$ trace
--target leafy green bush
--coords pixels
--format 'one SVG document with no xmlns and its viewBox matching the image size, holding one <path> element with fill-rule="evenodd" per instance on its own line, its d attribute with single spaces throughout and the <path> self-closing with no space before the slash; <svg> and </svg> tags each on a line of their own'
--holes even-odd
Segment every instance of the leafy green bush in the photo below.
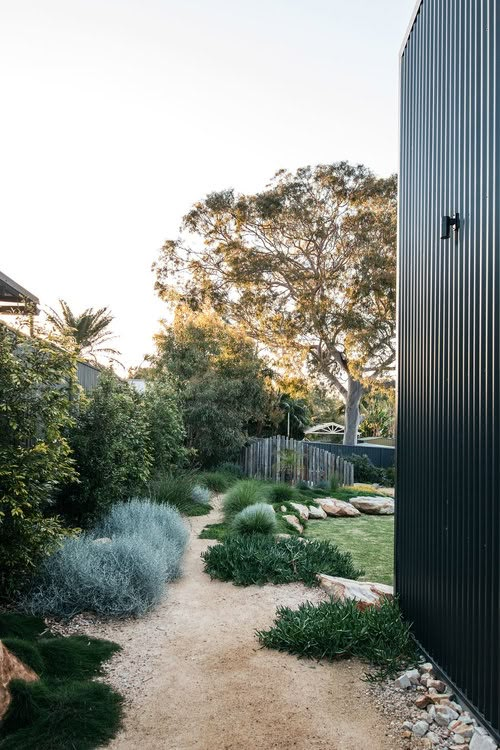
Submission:
<svg viewBox="0 0 500 750">
<path fill-rule="evenodd" d="M 295 485 L 296 489 L 301 490 L 299 491 L 311 489 L 310 488 L 310 486 L 308 482 L 304 480 L 299 480 Z"/>
<path fill-rule="evenodd" d="M 416 662 L 417 656 L 415 645 L 410 633 L 410 626 L 403 621 L 396 601 L 386 600 L 378 607 L 371 607 L 361 612 L 353 601 L 342 602 L 332 600 L 318 604 L 304 603 L 296 610 L 285 607 L 278 608 L 274 626 L 268 630 L 258 632 L 258 637 L 264 646 L 315 659 L 325 658 L 331 660 L 347 657 L 357 657 L 376 667 L 379 677 L 392 676 L 403 668 Z"/>
<path fill-rule="evenodd" d="M 231 524 L 231 532 L 242 535 L 254 533 L 271 535 L 275 534 L 277 530 L 277 523 L 275 511 L 271 505 L 263 503 L 256 503 L 245 508 L 234 517 Z"/>
<path fill-rule="evenodd" d="M 182 514 L 188 516 L 196 516 L 208 514 L 211 509 L 211 505 L 197 502 L 193 499 L 193 491 L 199 480 L 196 474 L 187 472 L 179 475 L 165 475 L 158 477 L 149 484 L 149 491 L 152 499 L 156 502 L 173 506 Z"/>
<path fill-rule="evenodd" d="M 48 341 L 19 336 L 0 322 L 0 595 L 12 596 L 27 583 L 41 560 L 61 543 L 66 533 L 59 519 L 50 512 L 57 487 L 75 476 L 66 431 L 72 423 L 70 408 L 75 389 L 76 361 L 66 352 L 53 346 Z"/>
<path fill-rule="evenodd" d="M 145 501 L 136 500 L 115 506 L 94 532 L 70 541 L 43 563 L 34 586 L 22 602 L 25 610 L 36 615 L 53 615 L 68 617 L 83 611 L 93 611 L 104 616 L 121 617 L 143 614 L 158 602 L 164 594 L 166 582 L 179 576 L 181 559 L 188 537 L 187 528 L 174 508 L 162 506 Z M 110 539 L 99 539 L 100 535 L 107 535 Z"/>
<path fill-rule="evenodd" d="M 318 572 L 354 579 L 363 573 L 355 568 L 350 554 L 341 552 L 336 546 L 326 542 L 308 542 L 294 538 L 275 540 L 272 536 L 256 535 L 226 537 L 222 543 L 208 548 L 202 555 L 205 565 L 205 570 L 211 577 L 226 581 L 232 581 L 237 585 L 249 585 L 270 582 L 277 584 L 301 581 L 311 586 L 316 584 L 316 576 Z"/>
<path fill-rule="evenodd" d="M 76 461 L 79 481 L 65 487 L 58 504 L 63 515 L 81 525 L 89 526 L 105 513 L 114 503 L 145 489 L 151 471 L 153 460 L 148 430 L 147 416 L 141 398 L 130 385 L 118 380 L 112 373 L 102 373 L 97 386 L 89 398 L 82 402 L 77 424 L 71 433 L 70 440 Z"/>
<path fill-rule="evenodd" d="M 297 501 L 300 499 L 296 489 L 288 484 L 282 483 L 278 483 L 270 486 L 269 491 L 269 497 L 271 502 L 276 503 L 292 501 Z"/>
<path fill-rule="evenodd" d="M 339 479 L 338 475 L 334 473 L 331 477 L 329 483 L 329 487 L 328 489 L 332 492 L 336 492 L 339 488 Z"/>
<path fill-rule="evenodd" d="M 229 520 L 248 506 L 267 501 L 265 489 L 263 483 L 253 480 L 244 480 L 236 483 L 226 494 L 223 501 L 223 509 L 226 520 Z"/>
<path fill-rule="evenodd" d="M 163 374 L 157 374 L 153 380 L 147 381 L 143 401 L 147 424 L 152 461 L 152 475 L 166 474 L 176 471 L 186 463 L 188 452 L 184 446 L 185 436 L 180 398 L 169 378 Z"/>
<path fill-rule="evenodd" d="M 234 484 L 236 480 L 234 476 L 227 472 L 217 471 L 212 472 L 205 472 L 199 475 L 199 483 L 206 487 L 211 491 L 217 493 L 221 493 L 225 492 Z"/>
<path fill-rule="evenodd" d="M 193 488 L 191 495 L 191 498 L 194 503 L 198 503 L 204 505 L 209 505 L 210 501 L 211 494 L 209 489 L 205 487 L 196 484 Z"/>
<path fill-rule="evenodd" d="M 383 484 L 385 479 L 385 474 L 383 469 L 375 466 L 374 465 L 366 454 L 361 455 L 353 454 L 346 459 L 354 465 L 354 481 L 357 482 L 376 483 Z"/>
<path fill-rule="evenodd" d="M 216 471 L 232 475 L 237 479 L 242 479 L 244 476 L 243 470 L 239 464 L 232 462 L 225 462 L 216 467 Z"/>
<path fill-rule="evenodd" d="M 390 466 L 385 469 L 385 479 L 384 483 L 386 486 L 393 487 L 395 486 L 396 475 L 396 471 L 395 466 Z"/>
</svg>

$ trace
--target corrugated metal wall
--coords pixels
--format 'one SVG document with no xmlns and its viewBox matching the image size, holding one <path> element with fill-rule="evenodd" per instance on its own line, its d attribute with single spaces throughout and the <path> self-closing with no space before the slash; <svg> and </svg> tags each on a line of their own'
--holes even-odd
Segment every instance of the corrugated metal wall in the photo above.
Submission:
<svg viewBox="0 0 500 750">
<path fill-rule="evenodd" d="M 100 370 L 86 362 L 78 361 L 77 366 L 77 376 L 79 384 L 83 387 L 86 392 L 90 394 L 97 384 L 100 374 Z"/>
<path fill-rule="evenodd" d="M 498 0 L 423 0 L 401 56 L 401 144 L 399 258 L 399 331 L 396 578 L 403 609 L 413 623 L 418 639 L 452 682 L 496 731 L 500 729 L 500 623 L 500 451 L 499 417 L 500 389 L 499 200 L 500 136 L 499 101 L 500 9 Z M 448 240 L 440 240 L 442 215 L 460 214 L 461 228 Z"/>
</svg>

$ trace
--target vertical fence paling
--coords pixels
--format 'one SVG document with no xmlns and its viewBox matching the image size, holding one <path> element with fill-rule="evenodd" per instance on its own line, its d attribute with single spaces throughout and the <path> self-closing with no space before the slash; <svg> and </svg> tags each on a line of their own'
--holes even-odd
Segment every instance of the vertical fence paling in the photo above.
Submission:
<svg viewBox="0 0 500 750">
<path fill-rule="evenodd" d="M 328 481 L 335 475 L 341 486 L 350 485 L 354 482 L 354 468 L 352 464 L 341 457 L 311 444 L 278 435 L 269 438 L 259 439 L 252 439 L 242 450 L 241 463 L 244 474 L 249 477 L 260 479 L 271 479 L 275 481 L 305 481 L 311 484 L 316 484 L 321 481 Z"/>
</svg>

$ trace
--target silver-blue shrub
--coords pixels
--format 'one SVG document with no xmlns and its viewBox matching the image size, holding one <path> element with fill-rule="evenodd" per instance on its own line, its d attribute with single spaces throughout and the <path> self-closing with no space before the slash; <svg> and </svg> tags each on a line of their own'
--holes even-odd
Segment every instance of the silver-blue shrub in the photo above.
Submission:
<svg viewBox="0 0 500 750">
<path fill-rule="evenodd" d="M 209 489 L 205 487 L 199 485 L 195 485 L 192 490 L 191 494 L 191 498 L 193 502 L 205 505 L 209 505 L 210 501 L 211 494 Z"/>
</svg>

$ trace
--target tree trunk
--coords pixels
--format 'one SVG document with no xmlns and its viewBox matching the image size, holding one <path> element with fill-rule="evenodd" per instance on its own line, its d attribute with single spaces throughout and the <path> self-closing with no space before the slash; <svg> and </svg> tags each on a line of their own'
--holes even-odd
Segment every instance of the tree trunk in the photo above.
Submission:
<svg viewBox="0 0 500 750">
<path fill-rule="evenodd" d="M 363 387 L 360 382 L 348 377 L 347 390 L 347 394 L 345 400 L 345 420 L 344 445 L 356 445 L 357 441 L 358 429 L 360 421 L 360 404 L 363 393 Z"/>
</svg>

